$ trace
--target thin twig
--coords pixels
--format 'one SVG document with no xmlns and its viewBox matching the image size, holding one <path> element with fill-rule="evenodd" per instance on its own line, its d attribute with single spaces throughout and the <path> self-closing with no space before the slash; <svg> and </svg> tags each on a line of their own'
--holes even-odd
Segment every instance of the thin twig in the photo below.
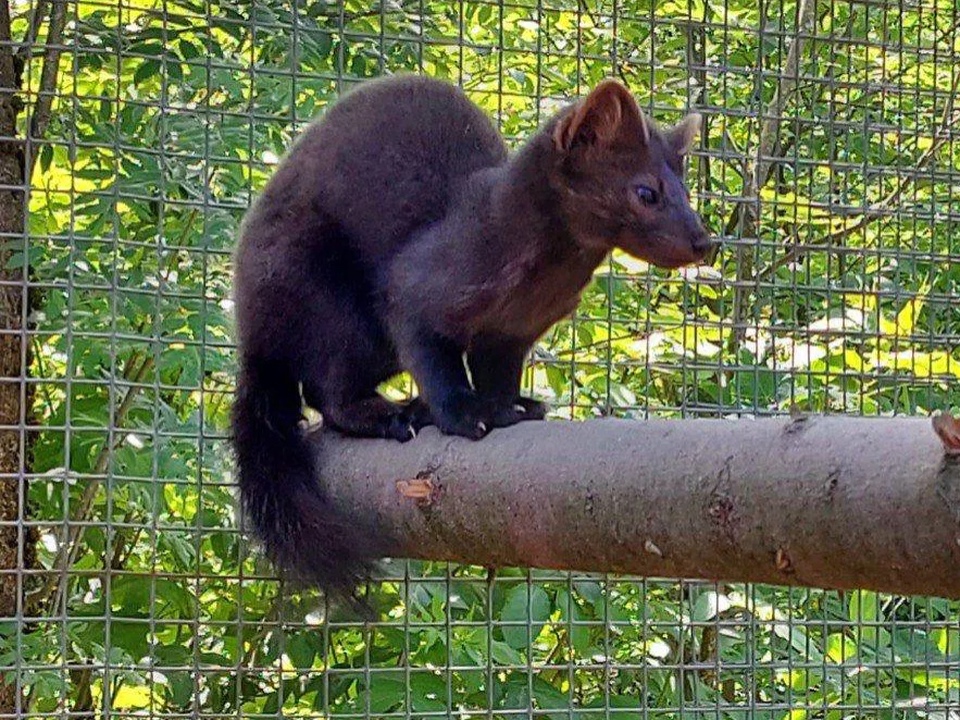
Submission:
<svg viewBox="0 0 960 720">
<path fill-rule="evenodd" d="M 34 105 L 28 125 L 27 143 L 29 143 L 43 138 L 50 121 L 52 105 L 57 83 L 64 28 L 66 23 L 66 0 L 52 0 L 51 14 L 37 99 Z M 28 182 L 32 176 L 37 157 L 37 152 L 30 152 L 29 157 L 29 165 L 25 169 L 25 178 Z"/>
<path fill-rule="evenodd" d="M 32 342 L 33 346 L 33 355 L 37 364 L 38 376 L 42 378 L 52 377 L 47 372 L 44 360 L 43 351 L 43 345 L 38 337 L 34 337 Z M 42 394 L 45 404 L 50 408 L 54 407 L 54 402 L 52 390 L 47 383 L 41 383 L 39 389 Z"/>
<path fill-rule="evenodd" d="M 117 531 L 115 537 L 115 542 L 111 553 L 109 566 L 111 570 L 117 571 L 122 569 L 126 561 L 132 553 L 135 547 L 137 542 L 146 528 L 142 525 L 135 528 L 129 538 L 122 531 Z M 126 513 L 123 520 L 125 525 L 129 525 L 135 517 L 135 513 L 131 510 Z"/>
<path fill-rule="evenodd" d="M 794 261 L 813 245 L 831 247 L 848 237 L 864 229 L 872 222 L 884 216 L 887 210 L 895 204 L 907 189 L 917 181 L 919 173 L 912 174 L 900 179 L 896 187 L 877 203 L 863 213 L 855 223 L 815 239 L 808 243 L 790 248 L 786 253 L 756 275 L 755 280 L 763 280 L 780 268 Z M 951 91 L 933 141 L 913 164 L 918 171 L 926 167 L 936 158 L 937 152 L 952 139 L 952 129 L 958 120 L 953 114 L 954 103 L 960 82 L 960 69 L 954 72 L 951 84 Z"/>
<path fill-rule="evenodd" d="M 284 601 L 283 594 L 278 592 L 271 600 L 269 606 L 259 622 L 259 626 L 254 634 L 250 637 L 245 639 L 246 648 L 239 664 L 243 667 L 253 667 L 255 663 L 260 644 L 274 628 L 270 627 L 271 623 L 275 622 L 280 618 L 282 605 Z"/>
<path fill-rule="evenodd" d="M 36 43 L 42 25 L 47 16 L 49 9 L 49 4 L 48 0 L 37 0 L 36 4 L 29 15 L 28 26 L 27 32 L 15 55 L 21 63 L 25 63 L 27 58 L 31 53 L 33 47 Z"/>
<path fill-rule="evenodd" d="M 761 188 L 766 185 L 776 165 L 773 155 L 779 140 L 780 125 L 785 107 L 797 88 L 800 76 L 800 61 L 806 37 L 811 31 L 816 19 L 816 0 L 802 0 L 798 8 L 798 18 L 796 35 L 788 51 L 785 69 L 776 92 L 761 117 L 765 118 L 760 129 L 757 159 L 751 172 L 746 173 L 743 195 L 747 201 L 737 206 L 738 217 L 737 224 L 742 238 L 744 229 L 749 228 L 751 237 L 757 237 L 758 212 L 756 208 Z M 736 283 L 732 310 L 733 322 L 732 340 L 734 353 L 744 331 L 743 325 L 749 282 L 753 275 L 753 258 L 750 249 L 741 244 L 736 249 Z"/>
<path fill-rule="evenodd" d="M 65 587 L 60 581 L 62 576 L 75 561 L 85 529 L 83 525 L 76 524 L 71 527 L 66 540 L 61 544 L 51 569 L 54 571 L 43 586 L 28 598 L 28 606 L 35 609 L 42 607 L 51 597 L 57 597 L 52 603 L 52 608 L 61 603 Z M 153 366 L 153 358 L 147 355 L 138 366 L 139 354 L 134 354 L 127 362 L 123 378 L 131 382 L 111 421 L 113 427 L 120 428 L 141 389 L 141 384 Z M 91 471 L 92 478 L 80 499 L 78 509 L 72 520 L 76 523 L 82 522 L 89 514 L 102 480 L 96 477 L 105 473 L 115 445 L 105 441 Z"/>
</svg>

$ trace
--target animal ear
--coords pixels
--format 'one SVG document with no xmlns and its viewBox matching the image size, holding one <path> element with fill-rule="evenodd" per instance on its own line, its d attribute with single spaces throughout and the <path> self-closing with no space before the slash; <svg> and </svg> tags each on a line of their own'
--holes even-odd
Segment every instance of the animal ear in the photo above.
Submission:
<svg viewBox="0 0 960 720">
<path fill-rule="evenodd" d="M 650 133 L 648 123 L 643 117 L 633 97 L 624 85 L 614 80 L 604 80 L 572 111 L 559 122 L 554 132 L 554 141 L 557 149 L 565 151 L 579 145 L 601 145 L 611 143 L 622 131 L 632 128 L 638 130 L 647 141 Z"/>
<path fill-rule="evenodd" d="M 670 145 L 678 155 L 686 155 L 693 146 L 699 134 L 702 123 L 702 116 L 698 113 L 690 113 L 675 126 L 667 132 L 667 139 Z"/>
</svg>

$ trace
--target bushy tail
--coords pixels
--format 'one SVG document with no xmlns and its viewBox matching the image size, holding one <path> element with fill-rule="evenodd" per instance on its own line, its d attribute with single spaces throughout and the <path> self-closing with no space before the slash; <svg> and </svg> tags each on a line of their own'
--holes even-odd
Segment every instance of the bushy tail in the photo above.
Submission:
<svg viewBox="0 0 960 720">
<path fill-rule="evenodd" d="M 232 417 L 232 438 L 237 461 L 242 506 L 269 558 L 279 570 L 299 582 L 320 587 L 327 592 L 343 598 L 355 598 L 354 591 L 368 576 L 371 564 L 367 537 L 357 525 L 338 515 L 336 509 L 319 485 L 311 448 L 300 426 L 301 406 L 298 382 L 274 364 L 243 361 L 241 365 Z"/>
</svg>

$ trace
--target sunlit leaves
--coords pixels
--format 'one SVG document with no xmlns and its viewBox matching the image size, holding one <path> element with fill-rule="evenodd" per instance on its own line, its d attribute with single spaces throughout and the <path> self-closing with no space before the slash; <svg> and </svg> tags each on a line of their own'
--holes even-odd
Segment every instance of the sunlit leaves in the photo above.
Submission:
<svg viewBox="0 0 960 720">
<path fill-rule="evenodd" d="M 741 197 L 793 30 L 798 4 L 663 2 L 613 3 L 404 3 L 140 0 L 117 5 L 80 1 L 68 29 L 50 130 L 39 152 L 30 198 L 29 239 L 8 262 L 31 267 L 37 335 L 32 357 L 37 425 L 29 510 L 41 527 L 40 564 L 49 567 L 65 537 L 64 522 L 89 492 L 91 506 L 62 607 L 69 621 L 0 631 L 0 665 L 22 667 L 38 713 L 72 708 L 85 689 L 63 666 L 94 667 L 87 684 L 96 706 L 132 713 L 295 714 L 543 711 L 543 717 L 567 717 L 569 708 L 610 709 L 752 706 L 801 699 L 809 707 L 908 706 L 921 691 L 944 703 L 959 692 L 955 676 L 921 661 L 960 662 L 955 605 L 930 601 L 909 606 L 881 597 L 580 579 L 502 570 L 491 587 L 481 571 L 414 562 L 410 583 L 384 582 L 370 589 L 391 624 L 365 628 L 342 607 L 325 612 L 311 593 L 283 596 L 238 532 L 225 437 L 232 387 L 230 256 L 241 216 L 298 130 L 353 81 L 413 69 L 460 82 L 516 145 L 563 102 L 616 71 L 660 122 L 675 121 L 688 106 L 705 108 L 707 131 L 687 175 L 709 227 L 720 234 L 740 203 L 757 207 L 757 225 L 733 224 L 716 267 L 670 274 L 618 253 L 594 275 L 575 318 L 554 328 L 537 349 L 525 384 L 553 402 L 556 416 L 722 416 L 803 409 L 860 413 L 920 412 L 957 405 L 958 349 L 955 191 L 944 169 L 958 167 L 958 143 L 945 146 L 922 173 L 916 165 L 938 138 L 955 67 L 942 41 L 954 6 L 937 0 L 937 13 L 842 2 L 817 18 L 816 37 L 801 60 L 801 91 L 785 105 L 776 150 L 784 159 L 755 199 Z M 877 681 L 868 686 L 850 679 L 866 664 Z M 738 278 L 740 256 L 751 258 L 753 273 Z M 29 64 L 27 81 L 36 91 L 40 63 Z M 396 396 L 410 389 L 409 377 L 390 384 Z M 890 206 L 878 207 L 901 184 L 906 189 Z M 874 38 L 882 14 L 885 39 Z"/>
</svg>

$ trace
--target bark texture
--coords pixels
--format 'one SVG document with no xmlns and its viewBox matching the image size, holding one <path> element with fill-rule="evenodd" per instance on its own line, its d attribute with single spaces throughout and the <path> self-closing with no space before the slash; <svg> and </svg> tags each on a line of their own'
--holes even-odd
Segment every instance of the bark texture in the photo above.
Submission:
<svg viewBox="0 0 960 720">
<path fill-rule="evenodd" d="M 27 350 L 23 324 L 26 314 L 22 267 L 10 267 L 10 257 L 23 248 L 24 216 L 24 181 L 22 145 L 16 140 L 18 116 L 23 107 L 19 95 L 19 79 L 9 47 L 10 18 L 7 3 L 0 3 L 0 41 L 7 44 L 0 54 L 0 185 L 5 189 L 0 189 L 0 424 L 9 428 L 21 425 L 32 394 L 32 385 L 25 386 Z M 23 499 L 26 495 L 23 452 L 26 442 L 23 430 L 0 429 L 0 475 L 3 479 L 0 489 L 0 519 L 5 523 L 0 530 L 0 618 L 16 617 L 19 597 L 18 571 L 33 565 L 34 533 L 21 533 L 15 523 L 20 519 Z M 0 713 L 15 713 L 18 709 L 16 684 L 4 681 L 0 685 Z"/>
<path fill-rule="evenodd" d="M 899 418 L 808 417 L 754 420 L 532 422 L 497 431 L 478 443 L 442 436 L 430 427 L 410 443 L 349 439 L 327 431 L 316 434 L 322 481 L 345 512 L 377 518 L 383 556 L 447 560 L 486 566 L 521 566 L 845 589 L 863 588 L 898 593 L 960 597 L 960 461 L 946 453 L 928 419 Z"/>
</svg>

